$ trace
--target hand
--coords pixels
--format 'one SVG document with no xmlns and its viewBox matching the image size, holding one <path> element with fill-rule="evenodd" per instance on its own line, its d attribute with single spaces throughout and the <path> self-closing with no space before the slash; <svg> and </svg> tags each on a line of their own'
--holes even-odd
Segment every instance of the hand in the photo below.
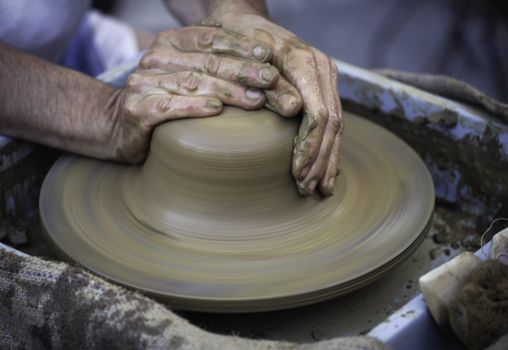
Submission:
<svg viewBox="0 0 508 350">
<path fill-rule="evenodd" d="M 294 115 L 300 108 L 298 100 L 300 94 L 303 101 L 303 118 L 298 135 L 295 140 L 292 167 L 292 171 L 301 194 L 305 195 L 312 194 L 317 186 L 321 194 L 327 196 L 332 195 L 336 177 L 339 173 L 339 150 L 343 128 L 342 113 L 337 87 L 337 69 L 335 63 L 326 55 L 305 43 L 290 32 L 257 14 L 246 14 L 230 12 L 220 13 L 213 13 L 214 19 L 221 23 L 223 28 L 260 40 L 270 47 L 272 51 L 271 63 L 277 67 L 282 75 L 276 86 L 265 91 L 268 107 L 274 109 L 283 115 Z M 295 92 L 293 86 L 295 86 L 299 93 Z"/>
<path fill-rule="evenodd" d="M 138 70 L 129 77 L 127 85 L 118 98 L 119 106 L 115 111 L 116 117 L 114 129 L 115 150 L 113 158 L 133 163 L 142 162 L 146 157 L 151 132 L 156 125 L 168 120 L 190 117 L 204 117 L 220 114 L 224 103 L 248 109 L 261 108 L 267 100 L 261 89 L 271 88 L 276 85 L 280 75 L 277 69 L 266 62 L 272 57 L 270 47 L 258 40 L 212 26 L 191 26 L 159 33 L 155 43 L 145 54 L 141 60 Z"/>
</svg>

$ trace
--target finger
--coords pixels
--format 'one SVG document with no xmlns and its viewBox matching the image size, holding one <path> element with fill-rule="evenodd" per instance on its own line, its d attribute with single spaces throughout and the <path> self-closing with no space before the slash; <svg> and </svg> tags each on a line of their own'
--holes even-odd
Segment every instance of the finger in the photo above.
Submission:
<svg viewBox="0 0 508 350">
<path fill-rule="evenodd" d="M 304 113 L 302 121 L 295 144 L 292 171 L 298 183 L 306 177 L 319 152 L 328 116 L 316 62 L 314 55 L 311 50 L 299 50 L 289 57 L 287 66 L 304 73 L 304 74 L 288 76 L 290 80 L 298 89 L 302 97 Z"/>
<path fill-rule="evenodd" d="M 128 112 L 136 115 L 143 116 L 148 124 L 154 126 L 166 120 L 211 116 L 221 113 L 223 106 L 220 100 L 210 97 L 200 97 L 171 95 L 161 89 L 156 89 L 149 87 L 145 87 L 149 94 L 143 95 L 138 101 L 127 101 L 126 108 Z"/>
<path fill-rule="evenodd" d="M 214 97 L 226 104 L 233 105 L 247 109 L 257 109 L 262 107 L 266 100 L 264 93 L 260 89 L 248 88 L 239 84 L 213 77 L 205 74 L 194 72 L 162 73 L 154 73 L 141 70 L 131 75 L 128 81 L 128 86 L 133 87 L 137 85 L 148 85 L 162 89 L 170 93 L 185 96 L 205 96 Z"/>
<path fill-rule="evenodd" d="M 336 180 L 337 177 L 340 173 L 339 163 L 340 148 L 342 132 L 336 133 L 336 135 L 332 149 L 332 153 L 330 157 L 326 171 L 324 175 L 321 179 L 318 185 L 320 193 L 324 196 L 329 196 L 333 194 Z"/>
<path fill-rule="evenodd" d="M 313 193 L 317 185 L 321 179 L 326 170 L 328 166 L 329 160 L 329 156 L 325 156 L 330 154 L 332 149 L 335 133 L 328 125 L 325 128 L 323 139 L 321 145 L 318 155 L 311 164 L 307 174 L 304 179 L 297 182 L 300 193 L 307 195 Z"/>
<path fill-rule="evenodd" d="M 251 37 L 245 36 L 241 34 L 215 27 L 209 27 L 192 26 L 161 33 L 158 37 L 158 43 L 165 45 L 171 45 L 178 50 L 185 52 L 197 52 L 226 54 L 243 58 L 256 60 L 262 62 L 268 62 L 271 57 L 271 50 L 269 46 Z"/>
<path fill-rule="evenodd" d="M 282 75 L 276 85 L 273 89 L 266 89 L 265 92 L 267 99 L 265 107 L 285 117 L 293 117 L 302 109 L 302 100 L 300 94 L 296 88 L 288 82 Z"/>
<path fill-rule="evenodd" d="M 275 67 L 265 63 L 250 61 L 244 59 L 205 53 L 181 52 L 169 47 L 157 48 L 148 51 L 141 60 L 140 67 L 144 69 L 160 69 L 167 72 L 194 71 L 210 75 L 224 80 L 233 81 L 246 86 L 258 88 L 271 88 L 276 84 L 279 78 L 279 72 Z"/>
<path fill-rule="evenodd" d="M 340 117 L 340 123 L 339 130 L 336 135 L 329 162 L 327 169 L 319 184 L 320 193 L 326 196 L 332 195 L 335 184 L 336 178 L 340 173 L 340 149 L 343 131 L 344 129 L 344 122 L 342 118 L 342 109 L 340 99 L 338 93 L 335 96 L 335 105 L 337 109 L 337 113 Z M 332 62 L 335 73 L 337 71 L 336 66 Z M 334 78 L 335 86 L 337 86 L 337 78 Z"/>
<path fill-rule="evenodd" d="M 167 113 L 167 115 L 162 114 L 162 120 L 205 117 L 220 114 L 223 109 L 223 105 L 220 100 L 214 98 L 197 96 L 195 97 L 172 95 L 173 102 L 171 107 L 171 111 Z"/>
<path fill-rule="evenodd" d="M 327 56 L 321 54 L 316 56 L 319 69 L 320 79 L 322 83 L 322 90 L 327 109 L 328 116 L 323 137 L 321 143 L 319 152 L 306 177 L 300 184 L 300 187 L 304 188 L 308 193 L 312 193 L 318 183 L 330 181 L 334 181 L 335 179 L 326 178 L 326 173 L 331 161 L 335 162 L 333 158 L 339 150 L 334 150 L 336 135 L 341 131 L 342 123 L 340 108 L 338 104 L 338 95 L 336 91 L 337 75 L 337 71 L 336 67 Z M 330 196 L 333 192 L 333 186 L 328 190 L 321 194 Z M 332 168 L 335 174 L 335 166 Z"/>
</svg>

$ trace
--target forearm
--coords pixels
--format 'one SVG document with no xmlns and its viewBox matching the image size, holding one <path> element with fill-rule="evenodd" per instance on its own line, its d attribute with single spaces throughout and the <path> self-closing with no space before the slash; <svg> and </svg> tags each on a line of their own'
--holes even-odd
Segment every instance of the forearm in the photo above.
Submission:
<svg viewBox="0 0 508 350">
<path fill-rule="evenodd" d="M 0 43 L 0 134 L 21 138 L 54 147 L 95 157 L 106 158 L 112 150 L 107 149 L 114 126 L 115 109 L 118 105 L 119 90 L 77 72 L 50 63 Z"/>
<path fill-rule="evenodd" d="M 237 14 L 255 14 L 268 17 L 268 12 L 265 0 L 185 0 L 166 0 L 165 2 L 172 13 L 183 25 L 189 25 L 197 22 L 205 17 L 210 17 L 219 16 L 230 11 Z"/>
<path fill-rule="evenodd" d="M 207 7 L 207 16 L 214 17 L 219 16 L 219 17 L 225 13 L 233 13 L 238 15 L 251 14 L 259 15 L 264 17 L 268 17 L 268 11 L 267 6 L 265 0 L 205 0 Z"/>
<path fill-rule="evenodd" d="M 173 16 L 177 18 L 182 25 L 189 25 L 197 22 L 206 16 L 207 7 L 206 0 L 166 0 L 164 1 Z"/>
</svg>

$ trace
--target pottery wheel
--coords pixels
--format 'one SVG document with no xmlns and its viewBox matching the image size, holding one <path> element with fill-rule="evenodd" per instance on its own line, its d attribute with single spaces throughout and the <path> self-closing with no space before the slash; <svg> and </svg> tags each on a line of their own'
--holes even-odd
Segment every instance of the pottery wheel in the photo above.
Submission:
<svg viewBox="0 0 508 350">
<path fill-rule="evenodd" d="M 227 312 L 271 310 L 298 306 L 334 297 L 365 285 L 399 263 L 417 248 L 429 227 L 433 210 L 434 192 L 432 180 L 423 162 L 409 146 L 388 131 L 364 119 L 344 112 L 346 124 L 341 155 L 341 172 L 332 197 L 324 199 L 317 195 L 305 198 L 299 195 L 290 172 L 293 141 L 299 122 L 282 118 L 267 110 L 249 112 L 230 107 L 219 117 L 173 121 L 157 127 L 153 136 L 149 155 L 143 166 L 130 166 L 67 155 L 58 160 L 45 179 L 40 198 L 40 209 L 43 226 L 52 245 L 64 256 L 113 281 L 169 301 L 172 306 L 188 309 Z"/>
</svg>

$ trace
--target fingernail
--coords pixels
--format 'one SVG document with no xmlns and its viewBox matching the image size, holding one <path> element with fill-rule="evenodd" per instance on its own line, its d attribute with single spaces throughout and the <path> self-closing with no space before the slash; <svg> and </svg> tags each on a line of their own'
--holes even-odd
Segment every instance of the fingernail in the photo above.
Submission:
<svg viewBox="0 0 508 350">
<path fill-rule="evenodd" d="M 302 182 L 297 182 L 297 189 L 300 194 L 304 196 L 308 195 L 309 194 L 307 189 L 303 184 Z"/>
<path fill-rule="evenodd" d="M 330 182 L 329 180 L 328 187 L 328 193 L 325 195 L 329 196 L 332 196 L 334 193 L 335 184 L 335 180 L 331 180 Z"/>
<path fill-rule="evenodd" d="M 300 110 L 301 106 L 299 103 L 299 98 L 298 98 L 293 94 L 289 92 L 287 92 L 282 95 L 280 99 L 281 107 L 284 113 L 284 116 L 292 116 L 294 115 Z"/>
<path fill-rule="evenodd" d="M 307 187 L 310 193 L 312 193 L 314 190 L 317 184 L 317 180 L 315 179 L 313 180 L 309 183 Z"/>
<path fill-rule="evenodd" d="M 270 68 L 265 68 L 261 70 L 260 74 L 261 80 L 262 80 L 267 83 L 268 83 L 272 82 L 275 76 L 275 74 L 274 69 Z"/>
<path fill-rule="evenodd" d="M 262 96 L 263 95 L 261 91 L 260 90 L 248 88 L 245 92 L 246 97 L 250 100 L 255 101 L 259 100 Z"/>
<path fill-rule="evenodd" d="M 269 52 L 267 48 L 258 45 L 254 47 L 252 52 L 254 57 L 259 60 L 262 61 L 264 61 L 267 57 Z"/>
<path fill-rule="evenodd" d="M 305 185 L 303 181 L 301 182 L 297 182 L 297 186 L 298 192 L 302 195 L 306 196 L 312 194 L 317 183 L 316 180 L 313 180 L 312 182 L 307 185 Z"/>
<path fill-rule="evenodd" d="M 213 109 L 219 109 L 222 105 L 222 103 L 220 101 L 216 100 L 208 100 L 208 104 L 207 102 L 208 107 L 212 108 Z"/>
<path fill-rule="evenodd" d="M 305 166 L 300 172 L 300 176 L 303 178 L 305 178 L 307 175 L 309 171 L 310 167 L 309 165 Z"/>
<path fill-rule="evenodd" d="M 322 186 L 321 191 L 322 195 L 327 196 L 332 196 L 334 192 L 335 182 L 335 177 L 332 176 L 331 178 L 327 180 L 324 186 Z"/>
</svg>

